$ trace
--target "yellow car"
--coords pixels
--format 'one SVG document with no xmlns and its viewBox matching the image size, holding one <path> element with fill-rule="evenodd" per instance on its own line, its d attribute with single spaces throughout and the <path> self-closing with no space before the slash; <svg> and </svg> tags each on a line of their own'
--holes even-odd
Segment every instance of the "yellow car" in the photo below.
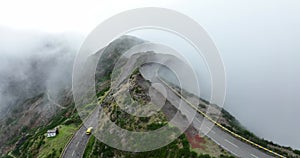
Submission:
<svg viewBox="0 0 300 158">
<path fill-rule="evenodd" d="M 86 132 L 87 135 L 90 135 L 92 131 L 93 127 L 89 127 Z"/>
</svg>

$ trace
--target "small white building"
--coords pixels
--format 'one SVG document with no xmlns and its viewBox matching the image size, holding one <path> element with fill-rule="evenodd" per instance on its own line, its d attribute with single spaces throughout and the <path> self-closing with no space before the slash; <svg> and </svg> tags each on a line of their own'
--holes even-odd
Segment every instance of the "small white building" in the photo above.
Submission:
<svg viewBox="0 0 300 158">
<path fill-rule="evenodd" d="M 57 127 L 52 130 L 48 130 L 47 132 L 47 136 L 48 138 L 51 137 L 55 137 L 58 133 L 58 128 Z"/>
</svg>

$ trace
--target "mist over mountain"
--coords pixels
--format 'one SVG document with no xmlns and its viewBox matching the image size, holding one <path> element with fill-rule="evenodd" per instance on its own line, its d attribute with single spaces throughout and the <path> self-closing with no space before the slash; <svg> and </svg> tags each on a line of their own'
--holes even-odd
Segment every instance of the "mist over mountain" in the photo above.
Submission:
<svg viewBox="0 0 300 158">
<path fill-rule="evenodd" d="M 50 34 L 27 30 L 16 30 L 0 27 L 0 97 L 0 119 L 27 99 L 43 94 L 49 94 L 54 101 L 60 100 L 60 94 L 66 90 L 71 90 L 73 62 L 77 51 L 83 38 L 72 34 Z M 273 85 L 277 84 L 271 82 L 281 81 L 281 78 L 275 77 L 271 77 L 275 80 L 270 80 L 264 79 L 261 84 L 259 77 L 266 76 L 266 74 L 271 74 L 267 66 L 265 69 L 263 63 L 260 70 L 256 70 L 256 75 L 258 72 L 262 74 L 256 76 L 252 74 L 251 64 L 247 65 L 247 71 L 239 70 L 245 67 L 236 67 L 236 65 L 243 65 L 234 58 L 224 55 L 225 63 L 228 68 L 228 90 L 227 103 L 228 111 L 232 112 L 238 119 L 242 121 L 251 116 L 247 108 L 256 110 L 255 115 L 266 111 L 270 111 L 273 113 L 264 113 L 263 116 L 273 116 L 265 120 L 269 120 L 274 123 L 276 128 L 270 128 L 262 123 L 258 124 L 256 118 L 249 119 L 254 127 L 250 127 L 246 123 L 246 127 L 252 130 L 260 136 L 270 140 L 277 140 L 273 136 L 268 138 L 262 134 L 262 131 L 268 130 L 270 135 L 276 133 L 283 133 L 281 138 L 291 142 L 299 142 L 299 138 L 294 138 L 294 132 L 298 134 L 299 129 L 294 122 L 287 121 L 289 116 L 294 118 L 298 115 L 293 115 L 287 114 L 291 111 L 292 114 L 296 114 L 298 111 L 291 108 L 286 108 L 285 115 L 281 117 L 276 117 L 277 112 L 279 107 L 274 105 L 279 103 L 292 105 L 296 108 L 298 104 L 292 104 L 297 98 L 293 96 L 297 95 L 291 89 L 300 85 L 289 81 L 285 89 L 290 93 L 289 98 L 283 99 L 285 91 L 275 91 Z M 299 77 L 293 73 L 299 70 L 290 68 L 296 64 L 296 52 L 292 62 L 288 64 L 289 72 L 285 72 L 283 67 L 281 73 L 292 75 L 287 79 L 295 79 Z M 258 87 L 244 88 L 240 88 L 248 84 L 257 86 Z M 253 58 L 245 58 L 248 61 L 257 61 Z M 238 109 L 230 105 L 241 105 Z M 241 57 L 236 59 L 244 58 L 244 54 L 240 54 Z M 95 75 L 102 76 L 101 71 Z M 267 89 L 270 85 L 272 93 Z M 250 98 L 248 97 L 255 98 L 250 101 L 246 99 Z M 245 75 L 235 75 L 235 73 L 240 73 Z M 254 106 L 244 106 L 251 103 Z M 110 51 L 115 51 L 115 48 L 112 47 Z M 241 80 L 242 77 L 247 78 L 247 80 Z M 275 97 L 282 93 L 282 97 Z M 237 83 L 233 78 L 239 79 Z M 288 129 L 293 129 L 291 134 Z M 273 59 L 266 56 L 265 59 Z M 273 121 L 277 118 L 280 121 Z M 247 112 L 247 116 L 242 114 Z M 288 132 L 290 136 L 284 134 Z M 124 44 L 125 48 L 129 46 Z M 260 95 L 260 97 L 251 95 Z M 269 108 L 270 110 L 262 110 Z M 263 86 L 268 87 L 263 89 Z M 272 103 L 269 102 L 271 99 Z"/>
<path fill-rule="evenodd" d="M 0 63 L 0 116 L 4 117 L 7 112 L 26 99 L 33 97 L 42 93 L 49 93 L 54 100 L 59 99 L 58 97 L 60 92 L 66 89 L 70 89 L 71 85 L 73 61 L 81 38 L 70 34 L 61 34 L 53 35 L 45 33 L 29 31 L 8 29 L 2 27 L 0 30 L 0 56 L 1 54 Z"/>
</svg>

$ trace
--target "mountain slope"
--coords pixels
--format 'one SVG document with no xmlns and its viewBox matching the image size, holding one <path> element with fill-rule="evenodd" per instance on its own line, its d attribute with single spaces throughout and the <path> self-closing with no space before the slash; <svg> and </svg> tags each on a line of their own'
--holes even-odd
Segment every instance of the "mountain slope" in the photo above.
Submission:
<svg viewBox="0 0 300 158">
<path fill-rule="evenodd" d="M 69 140 L 82 123 L 76 110 L 72 98 L 72 94 L 70 90 L 61 91 L 60 99 L 55 102 L 52 98 L 46 91 L 28 99 L 17 105 L 15 109 L 5 119 L 0 121 L 0 143 L 3 150 L 2 151 L 6 157 L 11 157 L 8 155 L 13 155 L 17 157 L 58 157 Z M 187 131 L 173 142 L 167 146 L 150 152 L 136 153 L 126 152 L 111 148 L 92 137 L 87 146 L 85 153 L 85 157 L 160 157 L 230 157 L 231 155 L 207 137 L 199 135 L 197 131 L 191 126 Z M 103 107 L 110 116 L 111 120 L 115 121 L 119 126 L 129 130 L 144 131 L 157 129 L 166 123 L 171 116 L 173 116 L 176 109 L 170 105 L 165 107 L 159 114 L 149 118 L 141 118 L 133 117 L 120 109 L 112 97 L 109 97 L 104 100 Z M 102 97 L 113 81 L 112 71 L 119 57 L 127 50 L 133 46 L 145 41 L 129 36 L 125 36 L 113 42 L 108 46 L 98 64 L 95 78 L 96 82 L 97 97 Z M 260 139 L 240 125 L 236 119 L 227 112 L 216 105 L 211 105 L 222 112 L 220 117 L 217 121 L 233 131 L 257 143 L 288 157 L 299 157 L 299 151 L 293 150 L 287 147 L 282 147 L 271 142 Z M 143 104 L 149 102 L 149 97 L 147 93 L 150 88 L 150 83 L 143 78 L 137 70 L 131 75 L 129 83 L 122 83 L 120 87 L 129 86 L 129 91 L 135 100 Z M 45 138 L 46 131 L 58 126 L 62 131 L 57 138 Z M 206 111 L 207 107 L 203 104 L 198 104 L 201 110 Z M 194 95 L 184 91 L 183 96 L 195 97 Z M 146 56 L 154 56 L 154 52 L 148 52 Z M 204 103 L 209 105 L 209 102 L 197 97 Z M 176 84 L 172 86 L 176 89 Z M 112 92 L 109 96 L 113 96 Z M 61 136 L 64 136 L 63 141 Z"/>
</svg>

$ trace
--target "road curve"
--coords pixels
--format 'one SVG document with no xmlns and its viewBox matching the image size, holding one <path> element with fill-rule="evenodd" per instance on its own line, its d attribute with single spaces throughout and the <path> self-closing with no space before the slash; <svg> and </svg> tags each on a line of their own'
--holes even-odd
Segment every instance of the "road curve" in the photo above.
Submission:
<svg viewBox="0 0 300 158">
<path fill-rule="evenodd" d="M 206 136 L 207 136 L 212 140 L 223 148 L 237 157 L 248 158 L 271 158 L 274 156 L 271 156 L 231 135 L 227 132 L 220 128 L 215 126 L 211 129 L 210 129 Z M 61 157 L 66 158 L 79 158 L 83 157 L 84 151 L 89 140 L 89 136 L 85 134 L 86 128 L 83 124 L 75 134 L 68 144 L 63 152 Z M 179 107 L 179 102 L 182 98 L 173 92 L 171 88 L 164 83 L 158 79 L 154 79 L 156 83 L 161 83 L 164 87 L 166 91 L 162 92 L 158 89 L 156 90 L 160 93 L 165 93 L 167 90 L 167 99 L 170 103 L 176 107 Z M 204 126 L 202 122 L 206 119 L 200 114 L 196 112 L 196 116 L 191 124 L 201 133 L 205 133 L 207 127 Z M 92 121 L 97 119 L 99 112 L 99 107 L 97 107 L 84 123 L 86 125 L 89 127 L 91 126 L 97 129 L 97 121 Z M 195 109 L 191 108 L 187 103 L 181 102 L 181 108 L 178 108 L 181 112 L 187 115 L 193 113 L 195 113 Z"/>
<path fill-rule="evenodd" d="M 96 122 L 99 112 L 99 110 L 100 106 L 99 106 L 95 108 L 95 110 L 89 116 L 86 120 L 84 124 L 82 124 L 82 125 L 78 131 L 77 131 L 69 142 L 61 155 L 62 158 L 82 158 L 87 144 L 89 140 L 90 135 L 86 135 L 86 131 L 88 127 L 98 128 L 97 127 L 97 120 Z"/>
<path fill-rule="evenodd" d="M 224 149 L 231 153 L 237 157 L 248 158 L 273 158 L 271 156 L 246 143 L 245 143 L 224 131 L 215 125 L 209 132 L 207 136 Z M 85 134 L 86 128 L 85 126 L 81 126 L 81 128 L 79 129 L 71 140 L 69 144 L 66 148 L 62 156 L 64 158 L 79 158 L 83 157 L 84 151 L 89 139 L 89 136 Z M 176 107 L 179 107 L 179 102 L 181 99 L 168 87 L 161 82 L 167 92 L 167 99 L 170 103 Z M 192 124 L 198 131 L 202 133 L 207 127 L 203 126 L 202 122 L 205 118 L 200 114 L 196 112 L 196 116 L 193 121 Z M 90 116 L 85 122 L 85 124 L 91 126 L 96 127 L 97 125 L 93 124 L 97 121 L 91 121 L 97 119 L 98 114 L 100 109 L 96 108 Z M 194 113 L 193 109 L 186 103 L 181 103 L 182 107 L 186 107 L 183 109 L 179 109 L 185 114 Z M 157 79 L 156 82 L 160 82 Z M 159 89 L 156 90 L 159 92 Z"/>
<path fill-rule="evenodd" d="M 274 156 L 271 156 L 244 142 L 224 131 L 220 128 L 216 126 L 215 126 L 211 129 L 210 130 L 208 126 L 206 126 L 202 123 L 205 118 L 200 114 L 198 113 L 197 112 L 196 116 L 193 121 L 193 126 L 201 133 L 205 133 L 203 132 L 209 130 L 209 131 L 206 136 L 207 136 L 216 143 L 222 147 L 222 148 L 231 153 L 237 157 L 246 158 L 271 158 Z M 181 99 L 167 86 L 162 82 L 160 80 L 156 80 L 156 82 L 160 82 L 164 86 L 168 96 L 167 98 L 173 105 L 178 106 L 176 102 L 179 102 Z M 188 104 L 183 104 L 185 108 L 184 113 L 192 113 L 194 109 L 191 110 L 191 109 Z M 204 120 L 207 121 L 209 120 Z"/>
<path fill-rule="evenodd" d="M 192 120 L 192 124 L 201 134 L 205 133 L 207 136 L 224 149 L 231 153 L 237 157 L 248 158 L 270 158 L 274 156 L 268 155 L 271 153 L 278 154 L 271 151 L 270 150 L 268 154 L 264 151 L 258 149 L 247 142 L 243 140 L 237 138 L 236 135 L 233 135 L 224 129 L 217 126 L 211 126 L 216 124 L 211 120 L 200 113 L 196 111 L 196 117 Z M 144 78 L 148 80 L 152 83 L 158 83 L 165 88 L 163 89 L 159 88 L 155 88 L 159 93 L 163 93 L 167 92 L 166 99 L 182 113 L 188 117 L 193 115 L 197 109 L 197 106 L 193 105 L 180 94 L 178 93 L 171 87 L 165 82 L 161 80 L 157 72 L 161 68 L 158 66 L 144 64 L 142 69 L 140 71 Z M 181 107 L 179 103 L 179 102 L 181 102 Z"/>
<path fill-rule="evenodd" d="M 79 130 L 78 130 L 70 141 L 66 148 L 65 149 L 62 155 L 63 158 L 81 158 L 83 156 L 84 150 L 89 139 L 89 136 L 85 134 L 85 132 L 87 129 L 83 124 Z"/>
</svg>

